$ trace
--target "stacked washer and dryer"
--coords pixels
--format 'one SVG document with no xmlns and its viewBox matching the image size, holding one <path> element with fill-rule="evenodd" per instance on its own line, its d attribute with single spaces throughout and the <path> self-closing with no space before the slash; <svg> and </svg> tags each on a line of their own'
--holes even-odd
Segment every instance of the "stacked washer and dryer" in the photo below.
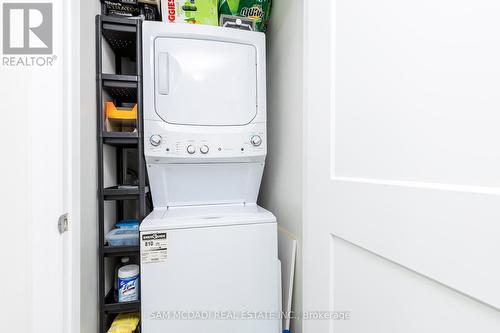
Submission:
<svg viewBox="0 0 500 333">
<path fill-rule="evenodd" d="M 141 308 L 143 333 L 278 333 L 281 329 L 281 300 L 280 265 L 277 254 L 277 222 L 273 215 L 256 204 L 267 152 L 265 35 L 261 33 L 208 26 L 143 22 L 143 63 L 145 156 L 155 210 L 141 224 Z"/>
</svg>

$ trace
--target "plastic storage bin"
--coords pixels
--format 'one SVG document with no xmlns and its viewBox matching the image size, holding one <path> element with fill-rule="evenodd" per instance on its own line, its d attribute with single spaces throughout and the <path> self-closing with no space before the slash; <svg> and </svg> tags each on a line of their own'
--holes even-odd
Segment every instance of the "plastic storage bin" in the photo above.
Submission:
<svg viewBox="0 0 500 333">
<path fill-rule="evenodd" d="M 133 132 L 136 130 L 137 110 L 137 104 L 131 105 L 128 107 L 117 107 L 113 102 L 109 101 L 105 104 L 106 108 L 106 130 L 109 132 Z"/>
<path fill-rule="evenodd" d="M 115 224 L 115 228 L 125 229 L 129 229 L 138 230 L 139 228 L 140 221 L 136 219 L 126 219 L 120 221 Z"/>
<path fill-rule="evenodd" d="M 139 245 L 139 231 L 136 229 L 113 229 L 105 236 L 106 240 L 110 246 L 135 246 Z"/>
</svg>

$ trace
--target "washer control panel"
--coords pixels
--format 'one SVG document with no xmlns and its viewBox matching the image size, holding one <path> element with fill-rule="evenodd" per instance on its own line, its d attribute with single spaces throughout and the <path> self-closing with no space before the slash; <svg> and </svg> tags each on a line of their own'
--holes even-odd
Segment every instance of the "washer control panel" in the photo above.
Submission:
<svg viewBox="0 0 500 333">
<path fill-rule="evenodd" d="M 261 156 L 266 154 L 266 150 L 265 135 L 266 131 L 265 124 L 261 123 L 244 126 L 206 128 L 202 127 L 184 126 L 186 129 L 184 132 L 180 126 L 174 126 L 164 123 L 155 122 L 147 127 L 145 142 L 145 152 L 147 156 L 158 157 L 187 158 L 220 158 Z"/>
</svg>

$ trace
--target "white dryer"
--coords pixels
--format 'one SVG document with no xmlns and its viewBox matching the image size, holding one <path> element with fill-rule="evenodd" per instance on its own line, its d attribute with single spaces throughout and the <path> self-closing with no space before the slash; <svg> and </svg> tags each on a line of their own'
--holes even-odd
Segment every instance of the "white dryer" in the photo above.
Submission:
<svg viewBox="0 0 500 333">
<path fill-rule="evenodd" d="M 143 66 L 145 155 L 155 210 L 141 223 L 141 299 L 142 333 L 176 333 L 280 333 L 280 269 L 277 254 L 277 220 L 271 213 L 256 205 L 267 151 L 266 123 L 265 36 L 260 33 L 208 26 L 143 22 Z"/>
<path fill-rule="evenodd" d="M 265 36 L 261 33 L 203 25 L 168 24 L 159 22 L 143 22 L 143 62 L 145 156 L 155 207 L 239 203 L 255 203 L 260 186 L 266 153 L 266 93 Z"/>
</svg>

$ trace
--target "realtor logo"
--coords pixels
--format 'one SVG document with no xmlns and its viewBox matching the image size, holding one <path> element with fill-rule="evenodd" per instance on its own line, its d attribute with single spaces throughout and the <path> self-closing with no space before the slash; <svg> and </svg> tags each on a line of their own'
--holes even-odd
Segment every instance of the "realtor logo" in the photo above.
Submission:
<svg viewBox="0 0 500 333">
<path fill-rule="evenodd" d="M 30 54 L 52 54 L 53 48 L 53 16 L 51 3 L 3 3 L 3 53 L 11 55 Z"/>
</svg>

